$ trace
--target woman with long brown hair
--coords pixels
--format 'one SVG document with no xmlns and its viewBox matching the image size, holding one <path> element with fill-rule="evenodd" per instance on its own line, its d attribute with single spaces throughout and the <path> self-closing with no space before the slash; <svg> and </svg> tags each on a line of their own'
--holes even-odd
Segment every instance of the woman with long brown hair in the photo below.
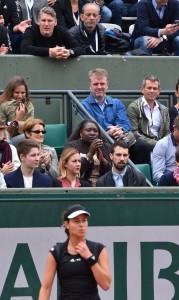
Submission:
<svg viewBox="0 0 179 300">
<path fill-rule="evenodd" d="M 8 129 L 9 134 L 12 141 L 14 143 L 12 138 L 17 136 L 23 132 L 23 126 L 25 121 L 30 117 L 34 117 L 34 107 L 30 99 L 29 95 L 29 91 L 26 82 L 24 78 L 19 76 L 13 76 L 9 81 L 6 87 L 5 88 L 3 93 L 0 98 L 0 116 L 1 120 L 7 123 L 10 125 Z"/>
</svg>

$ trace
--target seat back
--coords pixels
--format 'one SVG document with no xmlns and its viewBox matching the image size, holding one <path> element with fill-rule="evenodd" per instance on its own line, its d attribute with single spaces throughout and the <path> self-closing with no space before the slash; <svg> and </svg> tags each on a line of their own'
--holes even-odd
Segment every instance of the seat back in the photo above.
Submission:
<svg viewBox="0 0 179 300">
<path fill-rule="evenodd" d="M 149 181 L 153 184 L 152 178 L 151 167 L 149 164 L 136 164 L 135 166 L 142 172 Z"/>
<path fill-rule="evenodd" d="M 45 127 L 46 132 L 44 140 L 44 144 L 55 148 L 56 151 L 58 156 L 60 156 L 64 148 L 64 145 L 67 139 L 67 128 L 66 124 L 46 124 Z"/>
</svg>

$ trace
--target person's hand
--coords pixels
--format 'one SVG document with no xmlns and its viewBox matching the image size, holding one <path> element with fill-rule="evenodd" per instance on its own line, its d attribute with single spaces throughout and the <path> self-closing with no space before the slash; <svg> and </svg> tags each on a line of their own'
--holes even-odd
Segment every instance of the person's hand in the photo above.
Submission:
<svg viewBox="0 0 179 300">
<path fill-rule="evenodd" d="M 179 24 L 167 24 L 166 27 L 160 30 L 160 35 L 170 35 L 174 34 L 178 29 L 179 31 Z"/>
<path fill-rule="evenodd" d="M 149 37 L 147 41 L 147 45 L 146 43 L 147 48 L 150 48 L 148 49 L 152 48 L 152 49 L 157 47 L 162 41 L 161 38 L 151 37 Z"/>
<path fill-rule="evenodd" d="M 2 162 L 2 166 L 1 170 L 2 174 L 7 174 L 13 171 L 14 169 L 14 164 L 10 161 L 8 161 L 8 162 L 4 164 Z"/>
<path fill-rule="evenodd" d="M 28 28 L 31 24 L 31 20 L 29 19 L 27 20 L 25 20 L 19 23 L 18 25 L 14 26 L 13 31 L 15 32 L 19 31 L 23 33 L 25 32 L 26 28 Z"/>
<path fill-rule="evenodd" d="M 97 150 L 97 157 L 101 164 L 105 166 L 108 164 L 108 161 L 104 158 L 102 150 L 99 148 Z"/>
<path fill-rule="evenodd" d="M 87 156 L 87 157 L 91 162 L 93 159 L 93 157 L 97 150 L 98 149 L 103 145 L 103 141 L 100 139 L 94 139 L 91 143 L 89 149 L 89 151 L 86 156 Z"/>
<path fill-rule="evenodd" d="M 53 48 L 50 48 L 49 51 L 49 56 L 53 57 L 57 59 L 67 59 L 70 55 L 70 50 L 66 49 L 64 46 L 60 47 L 61 46 L 57 46 Z"/>
<path fill-rule="evenodd" d="M 85 242 L 80 242 L 76 245 L 75 249 L 78 254 L 85 259 L 87 259 L 91 257 L 92 255 L 92 254 L 89 249 Z"/>
<path fill-rule="evenodd" d="M 124 132 L 122 128 L 123 127 L 120 127 L 116 125 L 117 126 L 108 126 L 108 130 L 107 132 L 111 137 L 115 139 L 119 139 L 123 138 L 124 134 Z"/>
<path fill-rule="evenodd" d="M 8 47 L 5 46 L 5 44 L 2 44 L 0 47 L 0 54 L 3 55 L 7 54 L 8 52 Z"/>
<path fill-rule="evenodd" d="M 20 102 L 18 108 L 16 110 L 16 120 L 18 121 L 22 121 L 25 113 L 25 104 Z"/>
<path fill-rule="evenodd" d="M 53 6 L 57 0 L 47 0 L 47 2 L 49 6 Z"/>
<path fill-rule="evenodd" d="M 39 166 L 41 164 L 45 164 L 47 168 L 50 168 L 50 156 L 48 152 L 46 151 L 44 151 L 40 156 L 39 162 Z"/>
<path fill-rule="evenodd" d="M 3 15 L 0 15 L 0 25 L 4 25 L 4 19 Z"/>
</svg>

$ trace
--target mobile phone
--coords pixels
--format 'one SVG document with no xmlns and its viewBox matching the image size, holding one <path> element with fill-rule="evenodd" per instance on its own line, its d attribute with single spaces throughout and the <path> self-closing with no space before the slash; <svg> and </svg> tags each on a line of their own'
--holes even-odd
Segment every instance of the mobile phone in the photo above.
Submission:
<svg viewBox="0 0 179 300">
<path fill-rule="evenodd" d="M 175 20 L 174 23 L 177 25 L 179 25 L 179 20 Z"/>
</svg>

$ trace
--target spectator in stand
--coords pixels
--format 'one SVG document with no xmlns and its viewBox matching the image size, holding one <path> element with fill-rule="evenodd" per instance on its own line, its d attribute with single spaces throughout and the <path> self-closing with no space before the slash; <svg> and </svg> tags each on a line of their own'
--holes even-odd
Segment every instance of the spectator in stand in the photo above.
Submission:
<svg viewBox="0 0 179 300">
<path fill-rule="evenodd" d="M 137 164 L 144 163 L 148 163 L 150 155 L 150 152 L 148 148 L 148 144 L 138 138 L 137 142 L 134 135 L 131 131 L 130 121 L 126 114 L 126 110 L 125 106 L 119 99 L 110 97 L 106 95 L 108 88 L 108 72 L 104 69 L 98 68 L 89 71 L 89 85 L 91 92 L 89 96 L 81 102 L 85 108 L 91 115 L 112 138 L 116 140 L 121 139 L 126 141 L 129 146 L 130 150 L 130 157 L 133 162 Z M 81 111 L 81 114 L 85 119 L 86 117 Z"/>
<path fill-rule="evenodd" d="M 110 21 L 112 23 L 122 26 L 122 17 L 136 17 L 137 15 L 137 10 L 138 0 L 105 0 L 105 3 L 112 13 L 112 17 Z"/>
<path fill-rule="evenodd" d="M 30 99 L 28 87 L 26 83 L 25 79 L 19 76 L 13 76 L 9 81 L 5 88 L 3 93 L 0 98 L 0 118 L 9 125 L 8 130 L 11 140 L 14 145 L 17 145 L 20 140 L 25 137 L 22 135 L 24 122 L 30 117 L 34 117 L 34 107 Z"/>
<path fill-rule="evenodd" d="M 97 179 L 111 169 L 109 154 L 110 150 L 110 144 L 102 139 L 100 132 L 100 128 L 96 122 L 88 120 L 85 120 L 80 123 L 76 129 L 71 135 L 65 145 L 65 147 L 72 147 L 78 150 L 80 154 L 81 158 L 81 172 L 80 170 L 81 178 L 90 182 L 92 186 L 96 186 Z"/>
<path fill-rule="evenodd" d="M 2 25 L 0 25 L 0 55 L 4 55 L 8 53 L 10 50 L 11 52 L 11 47 L 9 38 L 7 29 Z"/>
<path fill-rule="evenodd" d="M 12 0 L 1 0 L 0 3 L 0 25 L 4 25 L 8 30 L 12 48 L 13 53 L 18 54 L 20 53 L 20 45 L 23 34 L 26 28 L 31 24 L 31 20 L 29 19 L 25 20 L 21 22 L 20 21 L 17 8 L 17 5 L 16 1 Z"/>
<path fill-rule="evenodd" d="M 119 187 L 145 186 L 149 185 L 147 184 L 145 176 L 140 172 L 132 168 L 128 165 L 129 153 L 129 149 L 127 145 L 124 141 L 118 140 L 120 141 L 116 141 L 112 144 L 110 153 L 110 157 L 112 164 L 112 170 L 111 170 L 98 179 L 96 185 L 98 187 Z"/>
<path fill-rule="evenodd" d="M 99 1 L 85 0 L 60 0 L 59 3 L 60 7 L 59 14 L 59 25 L 63 26 L 69 29 L 77 25 L 79 25 L 80 21 L 80 15 L 82 12 L 82 7 L 87 3 L 96 2 L 97 6 L 98 4 L 100 8 L 101 18 L 101 22 L 107 23 L 110 21 L 112 14 L 110 10 L 105 6 L 104 5 L 103 6 L 104 2 L 100 0 Z"/>
<path fill-rule="evenodd" d="M 4 176 L 5 181 L 8 188 L 37 188 L 52 187 L 52 179 L 47 175 L 41 174 L 37 168 L 39 164 L 39 145 L 35 142 L 31 140 L 27 140 L 25 139 L 19 143 L 17 152 L 21 163 L 21 165 L 17 170 L 10 173 Z"/>
<path fill-rule="evenodd" d="M 148 158 L 146 162 L 150 164 L 150 159 L 151 153 L 158 140 L 159 140 L 166 136 L 170 133 L 169 124 L 169 115 L 167 107 L 166 107 L 156 100 L 160 93 L 160 82 L 158 78 L 153 75 L 149 75 L 144 78 L 142 84 L 141 91 L 143 96 L 134 101 L 128 106 L 127 111 L 128 116 L 131 124 L 133 134 L 137 140 L 141 140 L 144 144 L 145 142 Z M 141 154 L 136 152 L 136 156 Z"/>
<path fill-rule="evenodd" d="M 178 102 L 179 98 L 179 78 L 176 85 L 175 97 L 176 96 L 177 101 L 176 105 L 172 106 L 169 108 L 170 122 L 170 129 L 171 133 L 173 131 L 173 127 L 175 118 L 179 113 L 179 100 Z"/>
<path fill-rule="evenodd" d="M 102 55 L 106 54 L 105 47 L 106 31 L 104 27 L 100 24 L 98 23 L 100 19 L 100 9 L 98 5 L 94 3 L 88 3 L 83 6 L 82 11 L 80 15 L 80 20 L 81 18 L 80 24 L 71 28 L 70 32 L 76 41 L 84 48 L 87 55 L 97 55 L 101 54 Z"/>
<path fill-rule="evenodd" d="M 45 125 L 43 121 L 44 120 L 39 119 L 29 118 L 24 124 L 23 130 L 25 137 L 34 141 L 39 145 L 39 152 L 40 156 L 39 163 L 39 169 L 42 173 L 47 174 L 53 177 L 57 177 L 59 175 L 58 168 L 58 159 L 56 151 L 54 148 L 43 144 L 44 136 L 46 134 Z"/>
<path fill-rule="evenodd" d="M 176 164 L 174 170 L 175 171 L 170 171 L 162 175 L 159 181 L 158 186 L 179 186 L 179 149 L 177 149 L 175 155 Z"/>
<path fill-rule="evenodd" d="M 38 18 L 40 10 L 44 7 L 48 6 L 48 5 L 52 7 L 55 11 L 57 16 L 57 23 L 59 19 L 59 11 L 60 1 L 52 0 L 40 0 L 36 1 L 32 0 L 33 1 L 19 0 L 21 1 L 17 1 L 16 5 L 17 3 L 18 14 L 21 21 L 28 19 L 31 19 L 31 25 L 38 24 Z"/>
<path fill-rule="evenodd" d="M 152 159 L 152 163 L 153 179 L 158 183 L 162 175 L 167 173 L 169 171 L 174 171 L 175 163 L 175 155 L 176 151 L 179 146 L 179 115 L 175 118 L 173 128 L 173 132 L 157 142 L 153 150 Z"/>
<path fill-rule="evenodd" d="M 58 59 L 66 59 L 70 57 L 74 57 L 80 55 L 85 54 L 84 50 L 73 38 L 67 29 L 57 26 L 56 14 L 53 8 L 49 7 L 44 7 L 39 14 L 39 18 L 38 25 L 36 24 L 28 28 L 25 33 L 22 40 L 21 49 L 23 54 L 29 54 L 39 56 L 47 56 Z"/>
<path fill-rule="evenodd" d="M 8 138 L 8 134 L 7 129 L 8 127 L 6 123 L 0 120 L 0 173 L 3 174 L 7 174 L 15 170 L 20 166 L 20 162 L 18 157 L 16 148 L 12 145 L 7 142 Z"/>
<path fill-rule="evenodd" d="M 79 178 L 80 176 L 81 160 L 80 155 L 78 150 L 73 148 L 65 148 L 62 153 L 60 157 L 59 167 L 59 171 L 61 175 L 56 179 L 56 183 L 55 186 L 58 187 L 91 187 L 90 183 Z"/>
<path fill-rule="evenodd" d="M 179 25 L 174 21 L 179 20 L 179 0 L 142 0 L 138 2 L 137 18 L 132 36 L 132 40 L 134 41 L 134 47 L 142 50 L 151 55 L 154 53 L 161 54 L 165 55 L 169 53 L 173 53 L 177 56 L 179 56 Z"/>
</svg>

